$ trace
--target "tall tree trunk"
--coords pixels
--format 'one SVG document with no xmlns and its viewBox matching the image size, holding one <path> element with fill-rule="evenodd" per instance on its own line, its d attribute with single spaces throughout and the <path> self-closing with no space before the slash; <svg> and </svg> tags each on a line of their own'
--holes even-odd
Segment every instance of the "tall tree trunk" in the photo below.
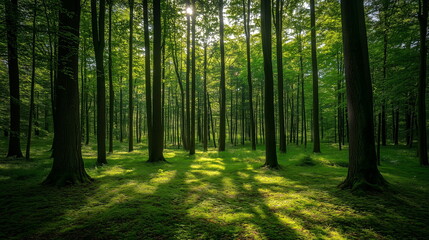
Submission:
<svg viewBox="0 0 429 240">
<path fill-rule="evenodd" d="M 190 150 L 191 141 L 190 136 L 191 121 L 190 120 L 190 85 L 190 57 L 191 53 L 190 46 L 190 33 L 191 29 L 190 16 L 191 15 L 187 14 L 186 37 L 186 45 L 187 49 L 186 58 L 186 114 L 185 129 L 184 129 L 186 137 L 186 145 L 185 143 L 186 150 Z M 187 7 L 190 8 L 190 1 L 188 0 L 186 2 Z"/>
<path fill-rule="evenodd" d="M 128 125 L 129 129 L 128 134 L 128 142 L 129 146 L 128 151 L 131 152 L 133 151 L 133 93 L 134 89 L 133 84 L 133 24 L 134 16 L 133 12 L 134 4 L 134 0 L 129 0 L 130 12 L 129 29 L 130 27 L 129 44 L 129 106 Z"/>
<path fill-rule="evenodd" d="M 426 75 L 427 51 L 426 38 L 427 34 L 428 16 L 428 5 L 429 0 L 419 0 L 419 12 L 420 34 L 420 70 L 418 86 L 418 102 L 417 106 L 418 112 L 418 140 L 419 138 L 418 147 L 420 164 L 425 166 L 429 165 L 428 158 L 427 145 L 427 141 L 426 110 L 426 88 L 427 82 Z"/>
<path fill-rule="evenodd" d="M 195 93 L 196 81 L 196 65 L 195 67 L 196 61 L 195 57 L 196 45 L 195 39 L 196 33 L 196 9 L 195 0 L 192 0 L 192 8 L 193 12 L 192 17 L 192 43 L 191 76 L 192 80 L 191 95 L 191 119 L 190 140 L 190 145 L 189 154 L 194 156 L 195 152 L 195 109 L 196 103 L 195 105 L 196 97 Z"/>
<path fill-rule="evenodd" d="M 108 59 L 109 89 L 109 153 L 113 153 L 113 139 L 114 111 L 114 91 L 113 87 L 112 70 L 112 48 L 111 44 L 112 30 L 112 14 L 113 0 L 108 0 L 109 8 L 109 29 L 108 42 L 109 54 Z"/>
<path fill-rule="evenodd" d="M 152 101 L 151 90 L 152 92 L 151 85 L 151 73 L 150 58 L 151 60 L 150 51 L 150 47 L 149 28 L 148 15 L 149 17 L 148 10 L 148 0 L 143 0 L 143 10 L 144 32 L 144 36 L 145 58 L 145 83 L 146 105 L 146 109 L 148 132 L 148 146 L 149 156 L 151 151 L 152 145 L 152 130 L 153 126 L 152 121 Z"/>
<path fill-rule="evenodd" d="M 284 115 L 283 84 L 283 70 L 282 39 L 282 20 L 284 0 L 276 0 L 275 18 L 276 42 L 277 67 L 278 81 L 278 105 L 279 103 L 278 109 L 279 113 L 278 117 L 279 121 L 279 129 L 280 147 L 279 145 L 280 152 L 285 153 L 286 151 L 286 139 L 284 119 Z"/>
<path fill-rule="evenodd" d="M 223 14 L 224 2 L 223 0 L 219 0 L 219 10 L 220 32 L 220 46 L 221 64 L 221 68 L 220 91 L 220 117 L 219 142 L 219 146 L 218 151 L 225 151 L 226 129 L 226 101 L 225 70 L 225 58 L 224 35 L 224 23 Z"/>
<path fill-rule="evenodd" d="M 30 147 L 31 143 L 32 127 L 34 107 L 34 96 L 35 78 L 35 74 L 36 60 L 35 56 L 36 34 L 36 24 L 37 4 L 37 0 L 34 0 L 33 18 L 32 41 L 32 68 L 31 81 L 30 100 L 30 104 L 29 119 L 28 124 L 27 141 L 25 158 L 28 160 L 30 159 Z"/>
<path fill-rule="evenodd" d="M 162 123 L 161 89 L 161 31 L 162 33 L 161 24 L 161 13 L 160 0 L 153 0 L 153 30 L 154 34 L 153 47 L 153 109 L 153 123 Z M 149 158 L 148 162 L 156 162 L 165 161 L 163 154 L 163 129 L 161 124 L 153 124 L 152 134 L 152 147 Z"/>
<path fill-rule="evenodd" d="M 313 85 L 313 143 L 314 141 L 313 148 L 313 153 L 321 153 L 320 148 L 319 125 L 319 108 L 318 85 L 318 73 L 317 58 L 316 37 L 315 14 L 315 0 L 310 0 L 311 24 L 311 41 L 312 63 Z"/>
<path fill-rule="evenodd" d="M 58 129 L 55 133 L 54 152 L 54 156 L 53 165 L 51 171 L 42 184 L 60 186 L 68 184 L 86 183 L 92 181 L 91 177 L 86 173 L 81 153 L 80 134 L 79 100 L 78 83 L 78 64 L 79 36 L 80 0 L 61 0 L 61 5 L 59 19 L 58 58 L 58 83 L 56 100 L 57 122 Z"/>
<path fill-rule="evenodd" d="M 7 157 L 11 157 L 22 158 L 23 156 L 21 151 L 20 140 L 20 93 L 19 78 L 18 55 L 17 30 L 18 24 L 18 0 L 5 0 L 5 9 L 7 37 L 8 53 L 8 67 L 9 77 L 10 99 L 10 119 L 9 142 Z"/>
<path fill-rule="evenodd" d="M 247 67 L 247 76 L 249 100 L 249 107 L 250 125 L 251 129 L 250 133 L 251 141 L 251 146 L 252 150 L 256 150 L 256 127 L 254 114 L 253 103 L 253 87 L 252 78 L 251 63 L 250 40 L 250 5 L 251 1 L 247 0 L 247 5 L 245 1 L 245 0 L 242 1 L 243 7 L 243 13 L 244 27 L 246 39 L 246 45 Z"/>
<path fill-rule="evenodd" d="M 120 135 L 120 141 L 122 144 L 123 140 L 123 98 L 122 81 L 122 75 L 120 78 L 120 106 L 119 119 Z"/>
<path fill-rule="evenodd" d="M 374 138 L 373 107 L 373 100 L 371 78 L 369 64 L 368 49 L 365 22 L 363 0 L 350 1 L 346 0 L 341 0 L 343 35 L 344 59 L 346 74 L 346 80 L 350 134 L 349 145 L 349 165 L 347 178 L 339 186 L 344 189 L 361 190 L 379 190 L 387 184 L 378 169 Z"/>
<path fill-rule="evenodd" d="M 106 131 L 105 90 L 104 56 L 104 50 L 105 44 L 104 40 L 105 20 L 105 0 L 99 0 L 99 6 L 98 21 L 97 18 L 97 0 L 91 0 L 92 29 L 93 37 L 93 42 L 96 62 L 97 82 L 97 165 L 107 164 L 106 155 Z"/>
<path fill-rule="evenodd" d="M 208 150 L 208 141 L 209 133 L 208 118 L 207 99 L 207 39 L 204 42 L 204 62 L 203 79 L 204 83 L 203 84 L 204 89 L 203 90 L 204 97 L 203 100 L 203 106 L 204 110 L 203 117 L 203 150 L 206 151 Z M 208 36 L 208 32 L 206 29 L 206 39 L 209 37 Z"/>
<path fill-rule="evenodd" d="M 266 158 L 264 166 L 271 168 L 279 168 L 279 165 L 277 161 L 276 146 L 275 130 L 274 107 L 274 98 L 272 60 L 271 25 L 271 0 L 261 0 L 261 28 L 262 42 L 264 63 L 265 83 L 265 102 L 264 100 L 265 108 L 265 112 L 264 116 L 265 120 L 265 136 L 266 154 Z"/>
</svg>

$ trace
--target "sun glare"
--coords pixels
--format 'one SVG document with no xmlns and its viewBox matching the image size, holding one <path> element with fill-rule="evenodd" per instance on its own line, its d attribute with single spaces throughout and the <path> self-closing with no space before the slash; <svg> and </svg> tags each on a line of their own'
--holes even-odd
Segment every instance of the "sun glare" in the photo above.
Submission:
<svg viewBox="0 0 429 240">
<path fill-rule="evenodd" d="M 192 15 L 193 13 L 193 11 L 191 7 L 189 7 L 186 9 L 186 13 L 189 15 Z"/>
</svg>

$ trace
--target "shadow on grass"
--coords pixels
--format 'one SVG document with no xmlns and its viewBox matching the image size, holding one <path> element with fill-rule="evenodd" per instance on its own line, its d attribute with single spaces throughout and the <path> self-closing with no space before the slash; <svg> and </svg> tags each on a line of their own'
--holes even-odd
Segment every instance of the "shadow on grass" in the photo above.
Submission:
<svg viewBox="0 0 429 240">
<path fill-rule="evenodd" d="M 297 147 L 288 147 L 288 154 L 279 154 L 279 161 L 283 166 L 282 170 L 274 171 L 259 168 L 263 164 L 264 150 L 233 149 L 220 153 L 213 150 L 206 153 L 200 152 L 191 157 L 182 151 L 167 149 L 165 155 L 171 164 L 156 164 L 146 163 L 147 157 L 146 149 L 137 149 L 131 153 L 126 153 L 126 147 L 120 145 L 109 158 L 107 167 L 87 169 L 96 182 L 86 187 L 71 187 L 60 189 L 42 187 L 38 184 L 49 171 L 50 160 L 37 159 L 25 165 L 15 164 L 0 164 L 0 210 L 1 238 L 20 239 L 174 239 L 331 239 L 351 238 L 362 239 L 387 238 L 424 238 L 429 234 L 426 227 L 428 207 L 422 202 L 427 198 L 427 187 L 421 192 L 410 182 L 397 188 L 397 194 L 390 193 L 360 197 L 335 188 L 346 175 L 347 168 L 336 166 L 347 156 L 347 152 L 337 153 L 333 147 L 324 146 L 322 154 L 310 155 L 317 164 L 310 167 L 296 165 L 308 153 Z M 402 182 L 411 170 L 398 171 L 388 162 L 381 169 L 389 172 L 388 180 Z M 95 155 L 85 153 L 86 166 L 93 166 Z M 425 170 L 419 170 L 415 181 L 429 183 L 426 178 L 420 179 Z"/>
</svg>

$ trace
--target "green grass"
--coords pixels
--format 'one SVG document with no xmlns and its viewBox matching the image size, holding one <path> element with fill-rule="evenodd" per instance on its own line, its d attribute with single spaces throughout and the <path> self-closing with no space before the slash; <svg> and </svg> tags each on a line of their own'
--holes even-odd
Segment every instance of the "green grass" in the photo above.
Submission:
<svg viewBox="0 0 429 240">
<path fill-rule="evenodd" d="M 336 187 L 345 177 L 347 172 L 347 150 L 338 151 L 335 145 L 326 143 L 322 145 L 322 154 L 312 154 L 310 145 L 306 148 L 289 145 L 287 154 L 278 154 L 282 169 L 274 171 L 260 168 L 264 161 L 264 152 L 261 146 L 255 152 L 249 151 L 250 147 L 230 148 L 224 153 L 218 153 L 215 148 L 205 152 L 197 151 L 196 156 L 190 157 L 185 151 L 169 148 L 164 151 L 169 163 L 159 164 L 147 164 L 147 150 L 138 144 L 134 153 L 126 153 L 127 145 L 116 143 L 115 153 L 108 156 L 108 166 L 95 167 L 95 146 L 84 146 L 83 153 L 87 171 L 96 180 L 91 185 L 57 188 L 39 185 L 49 172 L 52 160 L 48 158 L 49 138 L 34 140 L 33 160 L 0 160 L 0 239 L 423 239 L 429 237 L 429 169 L 420 167 L 415 156 L 415 149 L 389 146 L 382 149 L 383 158 L 381 172 L 390 183 L 390 191 L 380 194 L 357 196 Z M 0 154 L 5 155 L 6 140 L 2 138 Z"/>
</svg>

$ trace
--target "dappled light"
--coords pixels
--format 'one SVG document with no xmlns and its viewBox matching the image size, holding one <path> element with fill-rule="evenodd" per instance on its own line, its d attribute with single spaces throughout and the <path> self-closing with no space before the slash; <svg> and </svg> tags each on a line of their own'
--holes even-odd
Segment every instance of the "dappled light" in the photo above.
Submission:
<svg viewBox="0 0 429 240">
<path fill-rule="evenodd" d="M 429 190 L 427 186 L 428 178 L 424 171 L 416 171 L 412 177 L 407 177 L 412 157 L 406 150 L 398 157 L 395 149 L 385 149 L 397 163 L 384 163 L 380 169 L 395 189 L 400 187 L 400 193 L 362 197 L 338 190 L 336 186 L 345 176 L 347 168 L 331 165 L 343 160 L 345 153 L 338 154 L 333 146 L 323 145 L 326 150 L 323 155 L 309 155 L 317 165 L 304 167 L 298 164 L 306 155 L 300 154 L 301 148 L 291 146 L 289 155 L 281 158 L 282 169 L 273 172 L 262 168 L 263 160 L 248 162 L 247 158 L 258 158 L 261 151 L 247 153 L 246 158 L 237 158 L 244 152 L 240 149 L 219 153 L 214 151 L 200 152 L 198 156 L 190 157 L 178 150 L 166 149 L 169 163 L 151 165 L 145 162 L 146 154 L 139 150 L 132 154 L 119 151 L 108 156 L 109 164 L 102 167 L 93 166 L 86 169 L 96 181 L 87 188 L 70 187 L 58 189 L 36 187 L 49 167 L 47 152 L 34 161 L 19 166 L 13 162 L 0 164 L 0 172 L 2 185 L 1 200 L 2 211 L 8 215 L 9 222 L 3 224 L 5 233 L 14 234 L 19 238 L 34 236 L 42 239 L 53 235 L 62 238 L 93 236 L 92 231 L 98 231 L 101 238 L 110 238 L 115 235 L 121 238 L 130 238 L 193 239 L 197 238 L 278 239 L 329 239 L 405 237 L 413 230 L 413 236 L 424 236 L 428 233 L 422 225 L 409 226 L 410 230 L 404 232 L 403 222 L 412 222 L 429 210 L 423 201 Z M 95 161 L 94 155 L 87 152 L 84 154 L 87 165 Z M 17 231 L 24 224 L 29 226 L 25 232 Z M 62 231 L 56 231 L 61 226 Z"/>
</svg>

